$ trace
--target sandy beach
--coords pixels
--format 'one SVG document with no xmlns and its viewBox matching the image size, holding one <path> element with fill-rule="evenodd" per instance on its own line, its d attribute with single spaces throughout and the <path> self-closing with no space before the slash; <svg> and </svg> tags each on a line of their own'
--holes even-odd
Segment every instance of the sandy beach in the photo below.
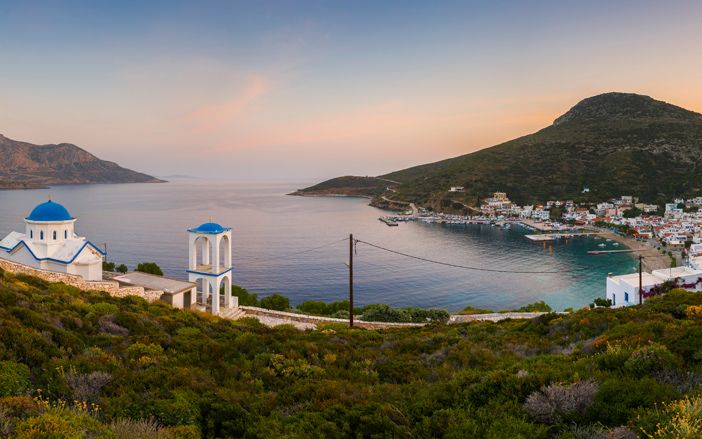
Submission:
<svg viewBox="0 0 702 439">
<path fill-rule="evenodd" d="M 667 254 L 664 254 L 655 248 L 646 243 L 638 241 L 636 239 L 622 236 L 612 232 L 599 229 L 595 229 L 603 237 L 619 243 L 634 251 L 634 256 L 643 255 L 644 257 L 643 266 L 644 270 L 649 272 L 655 270 L 662 269 L 670 267 L 670 259 Z"/>
</svg>

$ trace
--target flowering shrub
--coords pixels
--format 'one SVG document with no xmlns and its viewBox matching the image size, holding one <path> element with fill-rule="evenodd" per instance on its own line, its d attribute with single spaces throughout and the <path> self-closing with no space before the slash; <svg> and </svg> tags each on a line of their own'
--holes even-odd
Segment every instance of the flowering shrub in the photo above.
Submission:
<svg viewBox="0 0 702 439">
<path fill-rule="evenodd" d="M 693 306 L 688 306 L 685 310 L 685 315 L 688 317 L 702 317 L 702 305 L 691 305 Z"/>
<path fill-rule="evenodd" d="M 672 365 L 674 359 L 666 346 L 655 343 L 650 344 L 633 351 L 625 363 L 625 368 L 633 373 L 642 374 L 647 374 L 666 369 Z"/>
<path fill-rule="evenodd" d="M 681 438 L 697 438 L 702 436 L 702 397 L 697 396 L 693 398 L 688 398 L 664 404 L 662 409 L 656 409 L 655 413 L 659 419 L 654 430 L 651 434 L 644 429 L 641 430 L 647 438 L 668 438 L 672 439 Z"/>
</svg>

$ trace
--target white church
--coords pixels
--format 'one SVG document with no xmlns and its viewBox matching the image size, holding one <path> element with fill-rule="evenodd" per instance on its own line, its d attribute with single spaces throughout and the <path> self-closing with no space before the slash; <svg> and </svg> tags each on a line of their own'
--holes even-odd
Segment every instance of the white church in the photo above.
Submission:
<svg viewBox="0 0 702 439">
<path fill-rule="evenodd" d="M 105 253 L 85 238 L 77 235 L 74 229 L 76 220 L 65 207 L 50 200 L 35 207 L 25 219 L 25 233 L 12 232 L 0 241 L 0 257 L 15 262 L 36 268 L 82 276 L 85 280 L 94 281 L 102 280 L 102 264 Z"/>
<path fill-rule="evenodd" d="M 232 258 L 231 229 L 210 221 L 188 230 L 189 238 L 189 265 L 187 270 L 189 282 L 138 272 L 107 276 L 111 280 L 123 287 L 134 286 L 143 287 L 145 291 L 158 291 L 162 293 L 160 299 L 178 308 L 191 308 L 226 315 L 228 309 L 238 307 L 238 298 L 232 295 Z M 0 241 L 0 258 L 39 269 L 81 276 L 85 281 L 102 281 L 105 253 L 85 238 L 77 235 L 74 228 L 76 220 L 63 205 L 50 200 L 35 207 L 25 219 L 25 233 L 12 232 Z"/>
</svg>

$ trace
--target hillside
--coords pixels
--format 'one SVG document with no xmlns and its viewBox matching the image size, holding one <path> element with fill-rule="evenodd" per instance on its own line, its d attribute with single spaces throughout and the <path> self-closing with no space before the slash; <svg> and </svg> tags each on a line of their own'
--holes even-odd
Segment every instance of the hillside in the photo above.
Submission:
<svg viewBox="0 0 702 439">
<path fill-rule="evenodd" d="M 386 192 L 387 188 L 396 186 L 396 182 L 381 178 L 375 177 L 367 177 L 345 176 L 332 179 L 304 189 L 298 190 L 289 195 L 312 196 L 346 196 L 371 197 L 379 195 Z"/>
<path fill-rule="evenodd" d="M 99 183 L 118 183 L 161 182 L 161 180 L 148 175 L 123 168 L 115 163 L 102 160 L 75 145 L 64 143 L 59 144 L 37 145 L 10 139 L 0 135 L 0 157 L 2 157 L 2 167 L 0 167 L 0 189 L 30 188 L 45 187 L 49 185 Z"/>
<path fill-rule="evenodd" d="M 451 198 L 474 205 L 495 191 L 505 191 L 515 201 L 522 204 L 559 198 L 602 200 L 615 196 L 630 194 L 651 202 L 667 200 L 674 196 L 699 195 L 702 188 L 702 115 L 646 96 L 621 93 L 607 93 L 583 100 L 542 130 L 492 147 L 454 158 L 391 173 L 381 177 L 401 182 L 393 198 L 438 207 L 448 198 L 447 189 L 452 186 L 465 186 L 466 193 L 458 195 L 452 194 Z M 590 189 L 589 195 L 581 194 L 585 186 Z"/>
<path fill-rule="evenodd" d="M 571 437 L 628 438 L 645 430 L 660 437 L 673 437 L 687 427 L 686 437 L 700 437 L 702 401 L 696 394 L 702 379 L 702 295 L 675 291 L 634 308 L 584 310 L 568 315 L 549 314 L 530 321 L 508 321 L 381 331 L 353 330 L 337 325 L 306 333 L 285 327 L 270 329 L 250 320 L 232 322 L 134 298 L 119 299 L 0 271 L 0 436 L 21 438 L 40 437 L 190 438 L 201 437 L 297 438 L 444 437 L 529 438 Z"/>
</svg>

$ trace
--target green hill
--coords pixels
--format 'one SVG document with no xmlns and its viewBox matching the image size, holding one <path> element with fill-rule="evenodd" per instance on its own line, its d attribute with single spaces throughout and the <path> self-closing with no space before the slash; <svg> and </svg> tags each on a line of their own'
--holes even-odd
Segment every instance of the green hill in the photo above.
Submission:
<svg viewBox="0 0 702 439">
<path fill-rule="evenodd" d="M 702 405 L 698 392 L 702 376 L 702 295 L 675 291 L 634 308 L 584 310 L 568 315 L 549 314 L 530 321 L 512 321 L 380 331 L 354 330 L 334 325 L 318 331 L 302 332 L 286 327 L 271 329 L 250 320 L 232 322 L 134 298 L 119 299 L 0 271 L 0 436 L 19 438 L 69 437 L 160 438 L 231 437 L 264 438 L 478 437 L 495 438 L 603 437 L 626 438 L 645 430 L 667 438 L 687 427 L 686 437 L 700 437 Z"/>
<path fill-rule="evenodd" d="M 346 196 L 369 197 L 377 196 L 386 192 L 389 186 L 395 187 L 397 183 L 383 178 L 373 177 L 344 176 L 335 178 L 304 189 L 300 189 L 289 195 L 312 196 Z"/>
<path fill-rule="evenodd" d="M 618 93 L 607 93 L 583 100 L 547 127 L 537 132 L 488 148 L 458 157 L 391 173 L 381 177 L 401 182 L 392 198 L 436 206 L 446 197 L 450 186 L 465 186 L 465 193 L 460 195 L 451 194 L 450 198 L 472 204 L 498 190 L 507 192 L 511 199 L 521 204 L 558 198 L 602 200 L 619 195 L 633 195 L 650 202 L 666 200 L 676 196 L 699 195 L 702 183 L 702 115 L 642 95 Z M 581 194 L 585 186 L 590 189 L 589 195 Z"/>
</svg>

